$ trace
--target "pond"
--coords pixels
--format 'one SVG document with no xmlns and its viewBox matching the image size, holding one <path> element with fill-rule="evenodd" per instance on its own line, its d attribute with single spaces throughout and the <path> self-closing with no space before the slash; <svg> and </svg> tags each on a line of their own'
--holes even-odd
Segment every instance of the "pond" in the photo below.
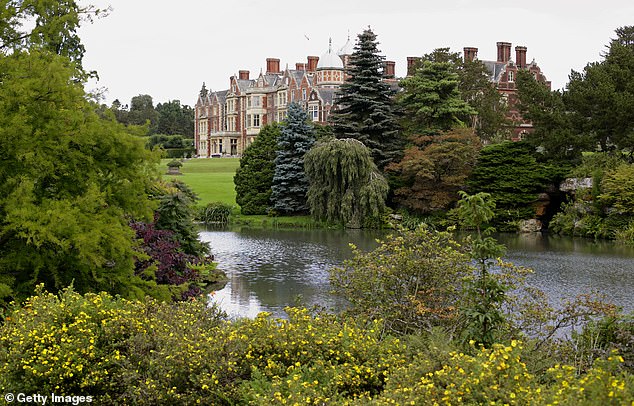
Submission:
<svg viewBox="0 0 634 406">
<path fill-rule="evenodd" d="M 284 230 L 243 228 L 229 231 L 202 231 L 199 236 L 202 241 L 209 242 L 219 268 L 227 273 L 230 282 L 211 297 L 231 316 L 255 317 L 259 312 L 266 311 L 282 317 L 284 307 L 291 305 L 320 306 L 336 312 L 345 305 L 343 301 L 331 295 L 327 271 L 351 257 L 350 242 L 367 251 L 377 246 L 376 240 L 384 233 L 359 230 Z M 634 248 L 607 241 L 596 242 L 588 240 L 537 234 L 533 235 L 498 235 L 499 241 L 507 246 L 506 260 L 536 270 L 529 278 L 529 283 L 545 291 L 554 306 L 563 299 L 594 291 L 604 294 L 627 312 L 634 312 Z"/>
</svg>

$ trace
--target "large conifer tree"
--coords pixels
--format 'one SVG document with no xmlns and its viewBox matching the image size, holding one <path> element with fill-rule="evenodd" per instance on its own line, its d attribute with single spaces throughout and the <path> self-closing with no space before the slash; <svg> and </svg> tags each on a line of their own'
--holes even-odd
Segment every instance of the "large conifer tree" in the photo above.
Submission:
<svg viewBox="0 0 634 406">
<path fill-rule="evenodd" d="M 271 205 L 271 190 L 275 168 L 274 160 L 276 156 L 277 142 L 280 132 L 280 126 L 274 123 L 263 127 L 254 142 L 245 150 L 240 162 L 240 166 L 237 170 L 234 179 L 236 194 L 236 202 L 240 205 L 242 214 L 266 214 Z"/>
<path fill-rule="evenodd" d="M 314 127 L 308 123 L 308 114 L 296 103 L 291 103 L 288 108 L 287 120 L 283 125 L 277 145 L 271 200 L 273 208 L 280 214 L 299 214 L 308 212 L 307 201 L 308 182 L 304 169 L 304 156 L 315 142 Z"/>
<path fill-rule="evenodd" d="M 358 36 L 358 40 L 350 59 L 350 65 L 347 72 L 350 77 L 340 88 L 336 106 L 330 117 L 336 138 L 353 138 L 359 140 L 370 149 L 374 161 L 381 171 L 389 163 L 398 159 L 402 152 L 402 144 L 399 134 L 399 130 L 392 99 L 393 93 L 388 84 L 383 81 L 383 63 L 384 57 L 380 55 L 377 47 L 376 36 L 369 28 Z"/>
</svg>

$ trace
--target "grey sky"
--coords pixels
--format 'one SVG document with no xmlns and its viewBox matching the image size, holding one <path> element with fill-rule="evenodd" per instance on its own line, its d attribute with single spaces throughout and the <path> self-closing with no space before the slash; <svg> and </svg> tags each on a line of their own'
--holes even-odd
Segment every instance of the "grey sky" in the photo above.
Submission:
<svg viewBox="0 0 634 406">
<path fill-rule="evenodd" d="M 328 50 L 328 40 L 331 36 L 335 50 L 345 43 L 349 31 L 352 41 L 369 24 L 378 37 L 379 47 L 386 59 L 396 61 L 396 76 L 405 75 L 406 56 L 419 56 L 440 47 L 448 47 L 461 53 L 464 46 L 477 46 L 479 59 L 496 59 L 496 41 L 505 41 L 528 47 L 527 61 L 536 60 L 555 89 L 565 87 L 571 69 L 580 70 L 589 62 L 600 60 L 601 53 L 618 27 L 634 24 L 634 2 L 618 0 L 592 1 L 588 0 L 562 1 L 441 0 L 430 2 L 419 0 L 327 0 L 304 2 L 287 0 L 265 1 L 248 0 L 234 1 L 193 1 L 164 2 L 145 0 L 82 0 L 100 7 L 113 6 L 110 16 L 83 27 L 80 32 L 87 50 L 84 61 L 85 67 L 99 72 L 100 82 L 88 84 L 88 88 L 102 87 L 107 89 L 105 102 L 109 104 L 116 98 L 126 105 L 134 95 L 150 94 L 155 103 L 178 99 L 183 104 L 193 105 L 203 81 L 211 91 L 228 88 L 228 78 L 242 69 L 250 70 L 252 78 L 265 68 L 266 57 L 280 58 L 282 67 L 294 68 L 296 62 L 305 62 L 308 55 L 320 56 Z"/>
</svg>

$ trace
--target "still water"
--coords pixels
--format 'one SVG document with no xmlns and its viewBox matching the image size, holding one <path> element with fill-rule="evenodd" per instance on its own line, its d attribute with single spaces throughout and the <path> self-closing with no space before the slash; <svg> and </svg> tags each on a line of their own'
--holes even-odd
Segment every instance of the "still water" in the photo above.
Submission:
<svg viewBox="0 0 634 406">
<path fill-rule="evenodd" d="M 324 307 L 335 311 L 345 306 L 343 302 L 329 294 L 328 269 L 339 265 L 346 259 L 351 257 L 350 242 L 366 252 L 377 246 L 376 239 L 381 237 L 382 233 L 359 230 L 264 230 L 244 228 L 232 231 L 202 231 L 199 239 L 209 243 L 219 268 L 224 270 L 230 279 L 227 285 L 213 295 L 212 300 L 216 302 L 231 316 L 255 317 L 259 312 L 266 311 L 282 317 L 284 307 L 297 304 Z M 605 241 L 599 242 L 538 234 L 534 235 L 498 235 L 499 241 L 507 246 L 505 260 L 534 269 L 535 273 L 529 277 L 529 283 L 545 291 L 554 306 L 564 298 L 571 298 L 579 294 L 597 291 L 606 295 L 608 299 L 628 312 L 634 312 L 634 248 Z"/>
</svg>

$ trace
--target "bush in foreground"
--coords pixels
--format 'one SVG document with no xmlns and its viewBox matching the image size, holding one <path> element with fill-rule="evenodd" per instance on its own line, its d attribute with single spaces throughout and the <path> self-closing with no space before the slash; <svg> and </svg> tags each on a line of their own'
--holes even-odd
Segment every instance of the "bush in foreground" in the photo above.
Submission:
<svg viewBox="0 0 634 406">
<path fill-rule="evenodd" d="M 527 369 L 521 344 L 515 341 L 487 349 L 471 347 L 463 352 L 439 350 L 420 350 L 411 339 L 403 340 L 383 335 L 380 321 L 366 324 L 332 315 L 311 315 L 306 309 L 288 309 L 288 320 L 272 319 L 265 312 L 253 320 L 227 321 L 219 311 L 202 300 L 179 303 L 159 303 L 154 300 L 132 301 L 113 297 L 105 293 L 80 295 L 68 288 L 58 296 L 40 290 L 33 297 L 9 313 L 0 329 L 0 390 L 6 393 L 54 393 L 58 395 L 90 395 L 100 404 L 172 405 L 177 404 L 411 404 L 449 404 L 490 402 L 514 404 L 628 404 L 633 401 L 634 377 L 622 368 L 622 358 L 616 353 L 597 363 L 585 374 L 577 375 L 573 367 L 558 365 L 538 376 Z"/>
</svg>

